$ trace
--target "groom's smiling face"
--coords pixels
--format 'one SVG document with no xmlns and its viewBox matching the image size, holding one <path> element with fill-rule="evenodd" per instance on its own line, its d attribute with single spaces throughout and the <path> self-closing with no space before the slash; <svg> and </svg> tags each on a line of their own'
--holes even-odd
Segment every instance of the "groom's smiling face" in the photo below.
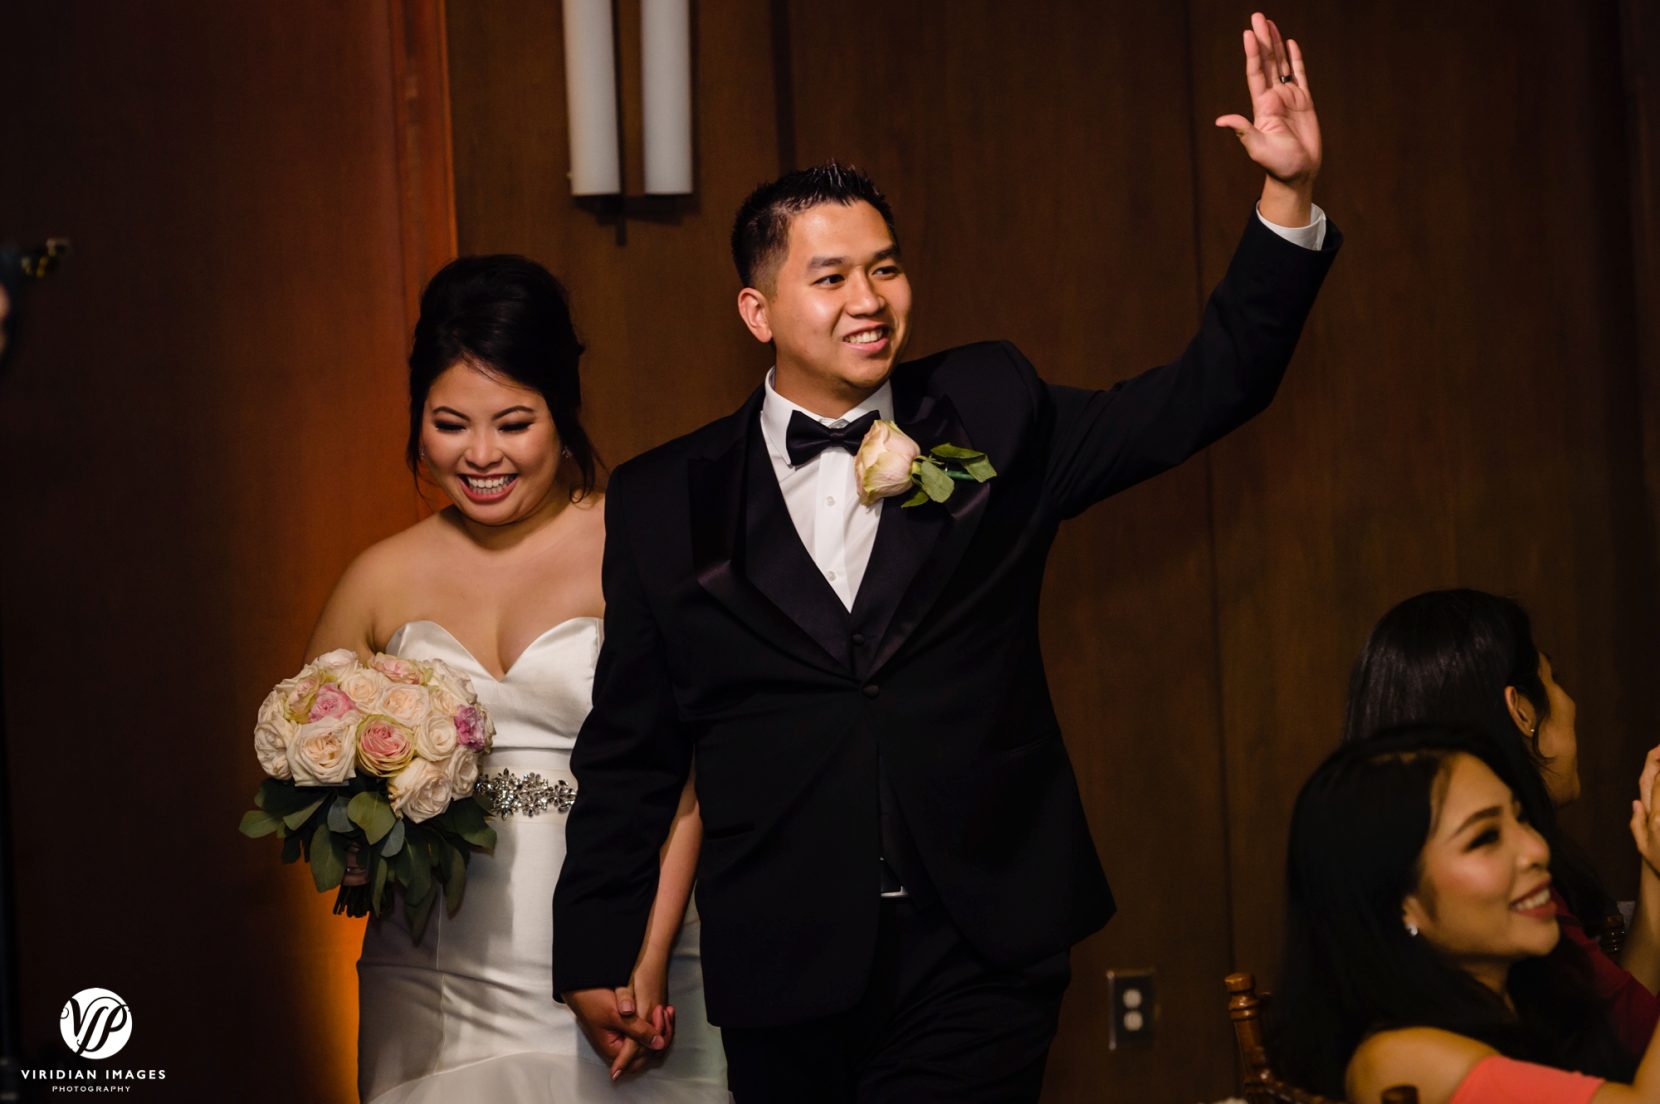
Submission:
<svg viewBox="0 0 1660 1104">
<path fill-rule="evenodd" d="M 887 380 L 907 338 L 911 291 L 894 240 L 878 210 L 860 200 L 848 205 L 828 201 L 805 210 L 791 220 L 787 253 L 769 280 L 757 280 L 771 289 L 746 288 L 740 297 L 740 312 L 757 340 L 774 342 L 776 354 L 775 386 L 781 395 L 822 416 L 837 417 L 860 402 Z"/>
</svg>

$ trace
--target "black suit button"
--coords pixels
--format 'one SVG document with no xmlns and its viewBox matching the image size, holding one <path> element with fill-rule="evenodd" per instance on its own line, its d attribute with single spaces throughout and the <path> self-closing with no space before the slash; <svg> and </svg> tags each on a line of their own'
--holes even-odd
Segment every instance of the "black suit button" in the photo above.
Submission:
<svg viewBox="0 0 1660 1104">
<path fill-rule="evenodd" d="M 864 634 L 856 632 L 852 634 L 851 641 L 854 646 L 863 646 L 866 641 Z"/>
<path fill-rule="evenodd" d="M 876 698 L 879 694 L 879 687 L 875 684 L 868 684 L 863 687 L 863 692 L 866 697 L 872 699 Z"/>
</svg>

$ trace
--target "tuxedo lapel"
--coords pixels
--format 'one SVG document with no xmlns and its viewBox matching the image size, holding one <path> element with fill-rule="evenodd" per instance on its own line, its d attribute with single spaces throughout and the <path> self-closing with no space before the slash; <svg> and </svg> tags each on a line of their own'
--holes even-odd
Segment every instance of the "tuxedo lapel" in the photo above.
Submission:
<svg viewBox="0 0 1660 1104">
<path fill-rule="evenodd" d="M 887 662 L 916 629 L 954 571 L 975 532 L 989 496 L 988 484 L 958 481 L 950 498 L 943 504 L 929 502 L 906 509 L 900 505 L 905 495 L 885 499 L 874 548 L 852 610 L 852 623 L 862 634 L 879 641 L 868 663 L 859 665 L 863 677 Z M 895 422 L 925 451 L 943 442 L 974 447 L 947 396 L 907 396 L 895 381 Z"/>
<path fill-rule="evenodd" d="M 759 390 L 738 414 L 740 429 L 728 447 L 714 456 L 690 460 L 688 471 L 694 569 L 700 586 L 767 642 L 814 666 L 845 674 L 848 665 L 846 612 L 814 566 L 794 530 L 768 459 L 757 421 L 761 394 Z M 825 608 L 824 597 L 834 608 Z"/>
</svg>

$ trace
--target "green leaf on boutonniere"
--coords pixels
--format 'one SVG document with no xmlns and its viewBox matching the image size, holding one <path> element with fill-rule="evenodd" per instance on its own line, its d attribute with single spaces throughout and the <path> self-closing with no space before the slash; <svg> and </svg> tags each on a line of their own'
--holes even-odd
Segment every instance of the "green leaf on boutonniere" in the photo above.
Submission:
<svg viewBox="0 0 1660 1104">
<path fill-rule="evenodd" d="M 339 886 L 345 873 L 344 853 L 337 839 L 325 820 L 319 822 L 312 838 L 310 859 L 313 878 L 318 892 L 325 892 Z"/>
<path fill-rule="evenodd" d="M 376 791 L 364 791 L 353 797 L 347 805 L 347 814 L 351 822 L 362 828 L 370 845 L 377 843 L 391 830 L 396 818 L 385 796 Z"/>
<path fill-rule="evenodd" d="M 923 461 L 915 472 L 920 490 L 930 499 L 936 502 L 943 502 L 949 498 L 954 489 L 953 480 L 936 464 Z"/>
<path fill-rule="evenodd" d="M 403 819 L 396 819 L 392 828 L 385 836 L 380 846 L 379 854 L 384 858 L 388 859 L 397 854 L 404 845 L 406 833 Z"/>
<path fill-rule="evenodd" d="M 348 801 L 344 794 L 336 796 L 329 805 L 327 819 L 331 830 L 342 835 L 350 835 L 353 830 L 353 825 L 347 813 Z"/>
<path fill-rule="evenodd" d="M 918 488 L 911 496 L 901 503 L 901 508 L 908 508 L 924 504 L 930 500 L 926 492 Z"/>
<path fill-rule="evenodd" d="M 944 443 L 933 447 L 929 451 L 930 455 L 940 459 L 966 461 L 986 457 L 983 452 L 955 445 Z"/>
<path fill-rule="evenodd" d="M 987 457 L 982 454 L 976 458 L 963 460 L 963 468 L 975 481 L 983 483 L 996 476 L 997 472 Z"/>
<path fill-rule="evenodd" d="M 242 834 L 250 838 L 259 838 L 274 833 L 284 825 L 281 819 L 273 816 L 262 809 L 253 809 L 244 814 L 239 829 Z"/>
<path fill-rule="evenodd" d="M 484 813 L 476 799 L 468 798 L 453 802 L 446 814 L 453 831 L 468 843 L 487 851 L 492 851 L 496 844 L 496 831 L 486 823 Z"/>
<path fill-rule="evenodd" d="M 282 816 L 283 823 L 291 830 L 299 830 L 323 804 L 323 798 L 319 798 L 308 805 Z"/>
</svg>

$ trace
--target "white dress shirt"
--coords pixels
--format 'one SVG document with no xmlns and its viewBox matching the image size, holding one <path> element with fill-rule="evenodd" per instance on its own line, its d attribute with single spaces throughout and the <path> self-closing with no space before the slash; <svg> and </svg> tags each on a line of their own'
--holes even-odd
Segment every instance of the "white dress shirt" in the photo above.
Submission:
<svg viewBox="0 0 1660 1104">
<path fill-rule="evenodd" d="M 767 373 L 760 417 L 762 433 L 772 465 L 797 534 L 817 567 L 847 609 L 851 610 L 873 548 L 882 507 L 880 500 L 869 507 L 859 502 L 852 455 L 840 447 L 828 447 L 800 465 L 791 465 L 785 443 L 790 416 L 797 411 L 835 429 L 873 410 L 884 420 L 893 420 L 892 384 L 886 382 L 863 402 L 834 419 L 819 416 L 786 399 L 774 389 L 775 368 Z M 1307 249 L 1320 250 L 1326 235 L 1326 215 L 1315 205 L 1310 225 L 1299 228 L 1286 228 L 1257 215 L 1264 225 L 1286 240 Z M 967 446 L 972 442 L 950 442 Z"/>
<path fill-rule="evenodd" d="M 851 609 L 874 544 L 882 506 L 880 501 L 868 506 L 858 500 L 852 454 L 839 447 L 829 447 L 798 466 L 790 463 L 786 445 L 787 426 L 794 411 L 835 429 L 874 410 L 882 420 L 893 420 L 892 385 L 885 382 L 876 392 L 835 420 L 817 415 L 780 396 L 774 387 L 774 370 L 768 371 L 760 416 L 761 428 L 772 466 L 797 533 L 814 562 L 846 608 Z"/>
</svg>

